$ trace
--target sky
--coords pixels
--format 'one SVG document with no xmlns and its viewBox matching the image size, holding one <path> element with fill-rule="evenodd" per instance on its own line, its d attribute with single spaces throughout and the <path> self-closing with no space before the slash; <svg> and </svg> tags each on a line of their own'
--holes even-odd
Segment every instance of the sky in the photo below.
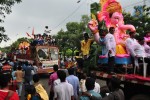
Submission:
<svg viewBox="0 0 150 100">
<path fill-rule="evenodd" d="M 51 34 L 53 35 L 57 34 L 57 32 L 61 29 L 66 30 L 66 26 L 65 28 L 67 22 L 80 22 L 82 14 L 83 15 L 90 15 L 90 4 L 94 2 L 99 2 L 99 0 L 80 0 L 79 4 L 78 2 L 77 4 L 78 0 L 22 0 L 22 2 L 18 4 L 15 4 L 12 8 L 12 13 L 8 15 L 6 15 L 5 21 L 2 25 L 4 26 L 6 31 L 5 34 L 7 34 L 10 39 L 8 42 L 4 42 L 0 43 L 0 47 L 3 47 L 8 46 L 19 38 L 23 37 L 27 37 L 26 33 L 27 31 L 30 35 L 32 32 L 33 27 L 34 29 L 35 34 L 41 33 L 42 34 L 44 32 L 45 28 L 45 26 L 48 26 L 51 31 L 52 29 Z M 136 5 L 142 5 L 144 4 L 143 0 L 118 0 L 120 3 L 124 11 L 133 13 L 133 7 Z M 150 0 L 145 0 L 147 6 L 148 5 L 149 7 L 150 3 Z"/>
</svg>

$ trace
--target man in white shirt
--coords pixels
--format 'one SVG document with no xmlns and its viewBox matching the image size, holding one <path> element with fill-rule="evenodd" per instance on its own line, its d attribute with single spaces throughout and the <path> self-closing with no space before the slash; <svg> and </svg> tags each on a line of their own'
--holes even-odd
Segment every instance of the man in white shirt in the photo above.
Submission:
<svg viewBox="0 0 150 100">
<path fill-rule="evenodd" d="M 125 42 L 126 47 L 128 54 L 129 54 L 133 57 L 137 56 L 136 55 L 134 51 L 134 47 L 139 44 L 135 38 L 135 34 L 136 36 L 135 32 L 129 32 L 130 38 L 127 38 Z"/>
<path fill-rule="evenodd" d="M 135 44 L 136 45 L 138 45 L 138 43 L 136 39 L 135 38 L 136 33 L 134 32 L 129 32 L 130 38 L 127 38 L 125 41 L 126 51 L 127 49 L 128 54 L 130 54 L 131 58 L 132 66 L 135 67 L 135 63 L 134 62 L 135 60 L 134 59 L 136 55 L 134 51 Z"/>
<path fill-rule="evenodd" d="M 91 73 L 90 77 L 94 79 L 95 81 L 95 86 L 93 91 L 97 92 L 95 93 L 100 93 L 100 83 L 99 85 L 96 81 L 97 77 L 96 79 L 96 73 L 94 72 L 92 73 Z"/>
<path fill-rule="evenodd" d="M 115 57 L 116 51 L 116 43 L 113 33 L 114 35 L 115 28 L 114 27 L 110 27 L 109 30 L 109 32 L 105 37 L 106 51 L 107 51 L 106 56 L 108 56 L 108 68 L 109 66 L 108 73 L 109 73 L 113 74 L 114 72 Z"/>
<path fill-rule="evenodd" d="M 149 59 L 150 55 L 150 54 L 146 52 L 146 50 L 144 42 L 144 38 L 138 38 L 138 42 L 140 43 L 134 46 L 134 50 L 136 55 L 135 58 L 136 56 L 135 61 L 135 66 L 139 67 L 139 63 L 143 63 L 143 57 L 144 59 L 144 63 L 148 63 L 148 66 L 149 66 L 150 57 Z M 148 70 L 150 70 L 149 67 L 148 68 Z"/>
<path fill-rule="evenodd" d="M 58 73 L 58 77 L 61 81 L 61 83 L 55 86 L 54 89 L 54 96 L 55 100 L 74 100 L 74 95 L 73 86 L 67 82 L 66 81 L 66 73 L 62 70 L 58 70 L 57 75 Z"/>
</svg>

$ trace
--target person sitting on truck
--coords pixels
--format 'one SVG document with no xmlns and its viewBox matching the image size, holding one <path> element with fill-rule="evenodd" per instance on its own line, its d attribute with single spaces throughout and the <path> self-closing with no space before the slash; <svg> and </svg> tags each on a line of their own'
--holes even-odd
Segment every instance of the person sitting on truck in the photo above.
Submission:
<svg viewBox="0 0 150 100">
<path fill-rule="evenodd" d="M 135 66 L 134 61 L 134 57 L 136 56 L 134 52 L 134 46 L 138 44 L 137 40 L 135 38 L 136 33 L 134 32 L 129 32 L 130 37 L 125 40 L 125 44 L 127 52 L 128 52 L 128 55 L 129 53 L 131 57 L 131 61 L 133 68 Z"/>
<path fill-rule="evenodd" d="M 136 56 L 135 57 L 135 67 L 136 65 L 139 69 L 139 63 L 143 63 L 143 59 L 140 59 L 144 57 L 145 64 L 146 63 L 150 64 L 149 63 L 150 57 L 149 59 L 150 55 L 149 53 L 146 53 L 146 49 L 144 45 L 144 38 L 141 37 L 136 40 L 138 40 L 138 44 L 134 46 L 134 52 Z"/>
</svg>

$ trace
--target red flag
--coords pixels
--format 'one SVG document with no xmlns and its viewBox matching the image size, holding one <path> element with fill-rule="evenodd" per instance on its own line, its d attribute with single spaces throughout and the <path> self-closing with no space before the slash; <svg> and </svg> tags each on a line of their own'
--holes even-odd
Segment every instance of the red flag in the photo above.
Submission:
<svg viewBox="0 0 150 100">
<path fill-rule="evenodd" d="M 32 36 L 34 36 L 34 27 L 32 30 Z"/>
<path fill-rule="evenodd" d="M 27 36 L 30 37 L 31 37 L 29 33 L 26 32 Z"/>
</svg>

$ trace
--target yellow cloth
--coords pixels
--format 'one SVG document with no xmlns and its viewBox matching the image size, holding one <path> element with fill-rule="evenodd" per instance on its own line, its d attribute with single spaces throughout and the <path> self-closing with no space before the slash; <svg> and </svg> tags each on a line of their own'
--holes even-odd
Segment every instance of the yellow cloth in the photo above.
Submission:
<svg viewBox="0 0 150 100">
<path fill-rule="evenodd" d="M 90 50 L 90 46 L 93 41 L 93 39 L 88 39 L 86 43 L 85 40 L 82 40 L 81 43 L 81 50 L 83 54 L 84 55 L 88 55 Z"/>
<path fill-rule="evenodd" d="M 27 96 L 27 100 L 30 100 L 31 98 L 31 94 L 28 94 Z"/>
<path fill-rule="evenodd" d="M 124 46 L 120 45 L 116 45 L 116 54 L 127 54 L 127 53 Z"/>
<path fill-rule="evenodd" d="M 37 93 L 39 94 L 42 99 L 43 100 L 49 100 L 48 94 L 47 93 L 41 84 L 38 83 L 34 85 Z"/>
</svg>

